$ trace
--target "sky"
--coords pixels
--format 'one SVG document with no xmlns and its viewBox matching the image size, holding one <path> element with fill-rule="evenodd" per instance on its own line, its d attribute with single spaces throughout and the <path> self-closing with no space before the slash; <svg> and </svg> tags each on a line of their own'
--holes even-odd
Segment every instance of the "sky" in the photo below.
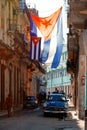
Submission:
<svg viewBox="0 0 87 130">
<path fill-rule="evenodd" d="M 50 15 L 48 14 L 52 13 L 60 7 L 61 7 L 62 3 L 63 5 L 63 0 L 26 0 L 27 5 L 28 4 L 31 3 L 32 4 L 36 4 L 36 9 L 39 10 L 39 14 L 44 15 Z"/>
</svg>

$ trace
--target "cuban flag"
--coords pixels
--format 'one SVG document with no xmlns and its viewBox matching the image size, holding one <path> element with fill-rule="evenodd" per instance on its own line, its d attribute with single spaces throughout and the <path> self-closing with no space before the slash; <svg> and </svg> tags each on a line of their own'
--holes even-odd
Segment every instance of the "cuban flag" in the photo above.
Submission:
<svg viewBox="0 0 87 130">
<path fill-rule="evenodd" d="M 31 40 L 30 49 L 31 47 L 30 52 L 30 58 L 33 60 L 39 60 L 40 62 L 41 56 L 41 37 L 39 37 L 31 36 Z"/>
<path fill-rule="evenodd" d="M 41 51 L 40 62 L 43 62 L 41 63 L 48 65 L 46 66 L 51 66 L 51 68 L 57 68 L 60 62 L 61 54 L 62 54 L 63 42 L 64 39 L 63 38 L 62 17 L 62 7 L 61 7 L 51 15 L 47 17 L 41 17 L 37 16 L 32 13 L 30 13 L 30 35 L 32 36 L 41 37 Z"/>
</svg>

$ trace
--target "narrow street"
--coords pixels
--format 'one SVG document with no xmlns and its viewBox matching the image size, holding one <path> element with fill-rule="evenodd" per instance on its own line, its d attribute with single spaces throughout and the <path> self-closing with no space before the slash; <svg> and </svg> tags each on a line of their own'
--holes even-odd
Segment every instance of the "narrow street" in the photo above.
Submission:
<svg viewBox="0 0 87 130">
<path fill-rule="evenodd" d="M 87 73 L 87 0 L 24 0 L 0 0 L 0 130 L 87 130 Z M 51 115 L 46 116 L 47 112 L 56 113 L 56 117 Z M 29 110 L 24 110 L 26 107 L 29 108 L 33 106 L 34 108 L 38 107 L 37 109 Z M 61 118 L 62 113 L 68 116 L 64 118 Z M 60 113 L 60 119 L 57 114 Z M 42 105 L 44 109 L 44 114 L 43 112 Z M 68 110 L 67 115 L 65 112 Z M 67 109 L 69 104 L 69 110 Z M 50 95 L 53 94 L 53 97 Z"/>
<path fill-rule="evenodd" d="M 5 118 L 7 117 L 0 119 L 0 130 L 20 130 L 18 129 L 23 130 L 84 130 L 84 125 L 82 120 L 77 119 L 71 115 L 73 115 L 73 110 L 72 113 L 70 110 L 68 116 L 68 117 L 64 119 L 60 119 L 60 118 L 54 116 L 50 116 L 44 117 L 43 114 L 42 110 L 38 108 L 37 109 L 31 110 L 24 110 L 17 113 L 14 113 L 16 114 L 12 117 L 8 118 Z"/>
</svg>

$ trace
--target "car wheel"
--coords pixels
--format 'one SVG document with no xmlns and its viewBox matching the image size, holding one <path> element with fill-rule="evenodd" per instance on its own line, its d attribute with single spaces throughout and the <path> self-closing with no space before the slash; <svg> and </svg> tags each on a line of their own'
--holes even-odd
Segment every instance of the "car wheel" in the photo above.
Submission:
<svg viewBox="0 0 87 130">
<path fill-rule="evenodd" d="M 67 113 L 64 113 L 64 117 L 66 118 L 67 117 Z"/>
<path fill-rule="evenodd" d="M 48 114 L 45 112 L 44 113 L 44 117 L 47 117 Z"/>
</svg>

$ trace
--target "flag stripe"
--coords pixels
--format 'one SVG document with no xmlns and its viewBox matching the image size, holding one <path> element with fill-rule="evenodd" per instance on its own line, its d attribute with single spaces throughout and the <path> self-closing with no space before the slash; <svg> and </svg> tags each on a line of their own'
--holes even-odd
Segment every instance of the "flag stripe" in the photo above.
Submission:
<svg viewBox="0 0 87 130">
<path fill-rule="evenodd" d="M 34 58 L 32 59 L 35 59 L 37 54 L 36 52 L 37 46 L 34 45 Z"/>
<path fill-rule="evenodd" d="M 50 47 L 48 59 L 47 58 L 46 64 L 49 65 L 51 64 L 51 68 L 55 68 L 59 65 L 62 52 L 64 40 L 63 37 L 63 33 L 62 18 L 62 10 L 61 13 L 57 23 L 55 26 L 55 28 L 53 34 L 51 38 Z"/>
<path fill-rule="evenodd" d="M 38 58 L 40 62 L 41 59 L 41 39 L 39 43 L 38 54 Z"/>
<path fill-rule="evenodd" d="M 51 68 L 57 68 L 58 64 L 59 65 L 62 52 L 63 44 L 60 43 L 57 47 L 55 55 L 52 63 Z"/>
<path fill-rule="evenodd" d="M 30 15 L 30 32 L 31 36 L 37 36 L 37 29 L 35 24 Z"/>
<path fill-rule="evenodd" d="M 50 46 L 50 40 L 46 41 L 44 41 L 43 52 L 42 50 L 41 59 L 42 59 L 41 62 L 44 63 L 45 63 L 48 58 Z"/>
</svg>

